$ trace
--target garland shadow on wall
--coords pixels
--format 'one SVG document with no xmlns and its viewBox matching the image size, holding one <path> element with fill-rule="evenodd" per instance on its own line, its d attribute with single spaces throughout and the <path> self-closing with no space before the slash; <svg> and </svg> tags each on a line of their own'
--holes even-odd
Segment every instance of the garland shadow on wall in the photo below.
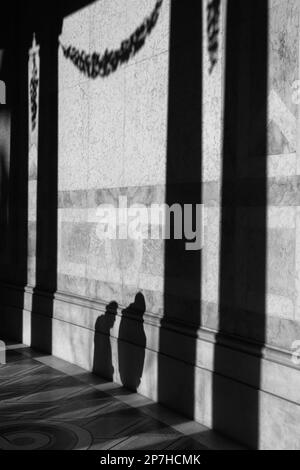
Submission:
<svg viewBox="0 0 300 470">
<path fill-rule="evenodd" d="M 95 52 L 90 54 L 71 45 L 67 46 L 60 42 L 64 56 L 73 62 L 73 63 L 83 74 L 89 78 L 106 77 L 117 70 L 119 66 L 128 62 L 131 58 L 135 56 L 144 45 L 147 38 L 150 34 L 155 26 L 158 20 L 163 0 L 157 0 L 153 11 L 131 35 L 128 39 L 122 41 L 121 46 L 115 50 L 109 50 L 107 48 L 103 54 Z"/>
</svg>

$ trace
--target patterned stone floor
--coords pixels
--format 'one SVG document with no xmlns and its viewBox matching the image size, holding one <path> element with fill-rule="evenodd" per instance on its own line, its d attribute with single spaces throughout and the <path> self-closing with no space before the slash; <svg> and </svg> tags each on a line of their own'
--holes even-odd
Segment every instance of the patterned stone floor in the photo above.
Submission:
<svg viewBox="0 0 300 470">
<path fill-rule="evenodd" d="M 116 384 L 109 383 L 80 368 L 52 356 L 43 356 L 20 344 L 9 344 L 7 348 L 6 365 L 0 365 L 0 450 L 66 449 L 125 450 L 167 450 L 238 449 L 238 446 L 200 425 L 186 419 L 171 412 L 140 395 L 131 393 Z"/>
</svg>

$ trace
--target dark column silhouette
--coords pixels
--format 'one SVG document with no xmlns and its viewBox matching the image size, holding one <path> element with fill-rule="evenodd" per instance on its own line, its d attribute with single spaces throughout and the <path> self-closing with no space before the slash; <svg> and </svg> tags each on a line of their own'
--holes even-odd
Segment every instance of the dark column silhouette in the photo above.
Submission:
<svg viewBox="0 0 300 470">
<path fill-rule="evenodd" d="M 114 369 L 113 364 L 112 357 L 111 338 L 110 340 L 111 330 L 115 323 L 117 313 L 118 305 L 117 303 L 113 301 L 106 306 L 105 314 L 98 317 L 95 325 L 94 348 L 94 353 L 93 372 L 111 381 L 113 380 Z"/>
<path fill-rule="evenodd" d="M 5 279 L 6 271 L 9 265 L 8 248 L 9 236 L 8 238 L 9 216 L 9 171 L 10 153 L 9 149 L 10 145 L 11 115 L 9 108 L 5 106 L 1 106 L 0 111 L 0 256 L 1 276 L 1 280 Z"/>
<path fill-rule="evenodd" d="M 120 377 L 123 385 L 130 390 L 136 391 L 141 381 L 144 365 L 146 341 L 146 337 L 143 324 L 143 316 L 146 310 L 145 298 L 142 293 L 137 293 L 134 302 L 122 311 L 122 316 L 119 329 L 118 342 L 118 357 Z"/>
<path fill-rule="evenodd" d="M 1 107 L 1 114 L 7 125 L 7 130 L 10 134 L 10 146 L 1 147 L 1 258 L 3 263 L 1 267 L 1 301 L 2 305 L 0 322 L 2 334 L 13 339 L 22 341 L 23 324 L 22 311 L 24 304 L 24 288 L 27 283 L 27 242 L 28 212 L 27 208 L 28 166 L 28 112 L 27 81 L 28 57 L 29 37 L 21 26 L 28 20 L 25 5 L 8 4 L 1 6 L 2 20 L 0 39 L 0 48 L 4 50 L 0 78 L 6 82 L 6 105 Z M 13 291 L 6 287 L 10 285 L 15 286 Z M 2 120 L 2 125 L 6 124 Z"/>
<path fill-rule="evenodd" d="M 190 0 L 186 2 L 179 0 L 172 0 L 171 5 L 169 79 L 166 183 L 166 202 L 170 207 L 174 204 L 201 204 L 202 103 L 202 2 L 198 0 Z M 171 238 L 165 242 L 164 303 L 164 316 L 161 322 L 159 350 L 158 381 L 158 397 L 159 401 L 191 417 L 194 417 L 194 387 L 195 383 L 194 368 L 196 357 L 196 332 L 201 322 L 201 302 L 200 298 L 201 278 L 201 251 L 186 251 L 185 240 L 176 240 Z M 178 335 L 180 342 L 176 341 L 176 331 L 178 327 L 186 333 Z"/>
<path fill-rule="evenodd" d="M 267 123 L 267 78 L 268 56 L 267 50 L 268 32 L 268 0 L 253 0 L 249 1 L 229 0 L 227 8 L 226 69 L 225 92 L 221 230 L 219 302 L 220 306 L 219 331 L 215 352 L 213 395 L 213 423 L 215 428 L 255 448 L 258 444 L 259 418 L 260 356 L 265 339 L 266 255 L 266 163 L 267 143 L 266 139 Z M 244 356 L 231 356 L 235 362 L 227 364 L 221 346 L 224 342 L 223 333 L 229 333 L 239 337 L 244 336 L 244 340 L 247 345 L 247 338 L 256 344 L 251 362 Z M 224 378 L 224 370 L 231 370 L 235 373 L 244 372 L 251 386 Z M 248 311 L 247 299 L 250 292 L 255 295 L 255 311 Z M 247 227 L 248 211 L 255 210 L 255 226 Z M 244 305 L 236 301 L 239 296 Z"/>
<path fill-rule="evenodd" d="M 59 45 L 58 40 L 62 30 L 63 19 L 68 15 L 86 6 L 91 2 L 86 0 L 62 1 L 55 0 L 48 5 L 34 0 L 31 4 L 33 19 L 31 29 L 37 33 L 37 41 L 40 46 L 40 79 L 39 102 L 39 124 L 37 195 L 36 255 L 36 286 L 34 290 L 32 311 L 31 332 L 31 345 L 48 353 L 52 353 L 52 326 L 54 295 L 57 289 L 57 238 L 58 182 L 58 49 Z"/>
</svg>

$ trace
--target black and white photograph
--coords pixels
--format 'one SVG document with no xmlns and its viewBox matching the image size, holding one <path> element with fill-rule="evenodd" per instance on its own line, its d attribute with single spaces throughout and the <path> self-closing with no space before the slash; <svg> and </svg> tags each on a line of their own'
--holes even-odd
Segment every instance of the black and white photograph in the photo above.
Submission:
<svg viewBox="0 0 300 470">
<path fill-rule="evenodd" d="M 147 465 L 212 465 L 240 462 L 239 469 L 262 451 L 300 450 L 300 0 L 2 0 L 0 6 L 0 457 L 18 457 L 22 466 L 35 460 L 51 466 L 61 462 L 60 451 L 79 451 L 66 453 L 69 466 L 77 464 L 93 469 L 105 464 L 131 468 Z"/>
</svg>

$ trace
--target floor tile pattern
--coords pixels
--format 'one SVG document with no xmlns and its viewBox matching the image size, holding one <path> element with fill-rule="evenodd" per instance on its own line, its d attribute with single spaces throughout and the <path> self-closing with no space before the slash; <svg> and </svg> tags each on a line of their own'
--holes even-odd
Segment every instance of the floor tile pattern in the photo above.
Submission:
<svg viewBox="0 0 300 470">
<path fill-rule="evenodd" d="M 7 344 L 6 364 L 0 366 L 0 450 L 77 449 L 106 450 L 200 450 L 210 448 L 239 448 L 232 443 L 220 437 L 203 427 L 163 408 L 138 394 L 133 394 L 115 384 L 109 383 L 94 375 L 52 356 L 43 356 L 22 345 L 16 344 Z"/>
</svg>

